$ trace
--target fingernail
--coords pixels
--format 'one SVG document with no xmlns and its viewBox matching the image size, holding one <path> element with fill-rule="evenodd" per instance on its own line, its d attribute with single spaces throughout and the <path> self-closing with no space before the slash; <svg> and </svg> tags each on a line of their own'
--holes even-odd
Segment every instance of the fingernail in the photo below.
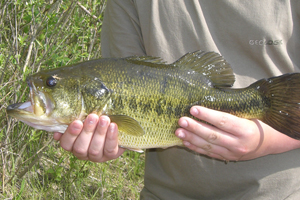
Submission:
<svg viewBox="0 0 300 200">
<path fill-rule="evenodd" d="M 180 120 L 179 123 L 180 126 L 184 128 L 188 126 L 188 122 L 185 120 Z"/>
<path fill-rule="evenodd" d="M 185 134 L 183 132 L 179 132 L 177 136 L 182 139 L 185 138 Z"/>
<path fill-rule="evenodd" d="M 109 127 L 109 132 L 112 132 L 110 133 L 114 132 L 115 128 L 115 126 L 112 122 Z"/>
<path fill-rule="evenodd" d="M 102 128 L 103 127 L 107 125 L 107 120 L 105 119 L 100 118 L 99 124 Z"/>
<path fill-rule="evenodd" d="M 85 120 L 87 120 L 89 124 L 93 124 L 97 121 L 96 120 L 94 117 L 90 116 L 87 116 L 89 117 Z"/>
<path fill-rule="evenodd" d="M 73 123 L 72 126 L 72 128 L 77 130 L 81 129 L 81 125 L 77 123 Z"/>
<path fill-rule="evenodd" d="M 198 109 L 194 107 L 192 107 L 190 111 L 190 112 L 194 117 L 194 115 L 198 115 L 199 113 Z"/>
</svg>

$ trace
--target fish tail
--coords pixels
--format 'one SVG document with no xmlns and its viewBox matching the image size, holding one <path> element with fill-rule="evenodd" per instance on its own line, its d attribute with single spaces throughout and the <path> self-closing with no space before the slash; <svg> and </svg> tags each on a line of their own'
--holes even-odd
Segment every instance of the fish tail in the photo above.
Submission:
<svg viewBox="0 0 300 200">
<path fill-rule="evenodd" d="M 266 105 L 266 109 L 263 116 L 261 120 L 275 129 L 291 137 L 296 139 L 300 139 L 300 73 L 290 73 L 275 77 L 261 80 L 255 83 L 256 87 L 261 94 Z"/>
</svg>

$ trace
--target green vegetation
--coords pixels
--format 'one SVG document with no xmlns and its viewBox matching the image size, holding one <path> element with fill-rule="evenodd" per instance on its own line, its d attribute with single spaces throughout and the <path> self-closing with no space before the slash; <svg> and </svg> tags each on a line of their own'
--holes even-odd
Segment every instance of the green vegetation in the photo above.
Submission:
<svg viewBox="0 0 300 200">
<path fill-rule="evenodd" d="M 59 67 L 68 64 L 100 57 L 100 35 L 105 5 L 105 0 L 64 1 L 60 0 L 0 0 L 0 139 L 0 199 L 138 199 L 139 193 L 143 185 L 144 165 L 144 155 L 127 150 L 121 158 L 105 163 L 94 163 L 87 161 L 80 161 L 70 153 L 60 148 L 59 143 L 53 141 L 51 133 L 33 129 L 22 123 L 8 117 L 6 113 L 6 107 L 10 104 L 27 100 L 29 91 L 24 81 L 27 75 L 34 73 L 42 69 Z"/>
</svg>

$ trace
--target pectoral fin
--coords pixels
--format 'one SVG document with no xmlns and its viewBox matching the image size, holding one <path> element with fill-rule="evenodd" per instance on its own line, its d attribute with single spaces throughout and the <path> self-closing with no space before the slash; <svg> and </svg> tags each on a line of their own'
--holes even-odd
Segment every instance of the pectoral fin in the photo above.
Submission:
<svg viewBox="0 0 300 200">
<path fill-rule="evenodd" d="M 112 122 L 116 123 L 118 125 L 118 129 L 126 134 L 134 136 L 141 136 L 145 134 L 145 133 L 143 129 L 139 123 L 134 119 L 128 116 L 124 115 L 113 115 L 109 116 Z"/>
</svg>

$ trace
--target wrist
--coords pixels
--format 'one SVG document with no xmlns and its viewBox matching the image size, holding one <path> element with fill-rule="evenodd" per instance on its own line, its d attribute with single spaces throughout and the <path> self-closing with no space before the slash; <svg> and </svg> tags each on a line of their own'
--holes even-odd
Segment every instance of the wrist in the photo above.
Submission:
<svg viewBox="0 0 300 200">
<path fill-rule="evenodd" d="M 297 140 L 290 137 L 284 134 L 261 122 L 260 123 L 263 128 L 264 136 L 263 146 L 265 155 L 273 154 L 277 154 L 293 150 L 299 148 L 300 148 L 300 140 Z"/>
</svg>

